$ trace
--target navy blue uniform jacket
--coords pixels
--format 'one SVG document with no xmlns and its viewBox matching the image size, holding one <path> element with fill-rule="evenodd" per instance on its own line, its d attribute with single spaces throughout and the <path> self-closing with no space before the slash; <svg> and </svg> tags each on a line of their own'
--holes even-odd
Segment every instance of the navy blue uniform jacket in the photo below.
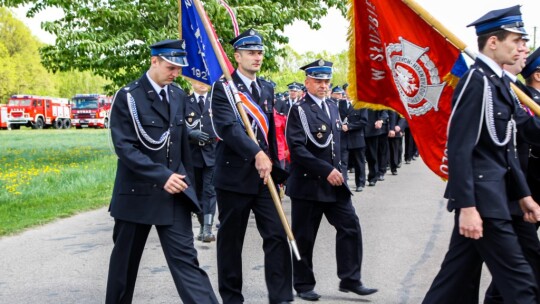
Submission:
<svg viewBox="0 0 540 304">
<path fill-rule="evenodd" d="M 277 146 L 275 134 L 275 125 L 273 116 L 274 98 L 273 86 L 267 81 L 258 78 L 257 82 L 261 89 L 259 105 L 265 113 L 269 123 L 268 144 L 260 131 L 256 133 L 258 143 L 254 142 L 248 135 L 236 116 L 231 105 L 228 100 L 223 85 L 224 79 L 214 82 L 211 93 L 211 106 L 212 120 L 218 136 L 222 139 L 217 146 L 214 180 L 214 185 L 217 189 L 246 194 L 258 194 L 261 187 L 265 187 L 255 167 L 255 155 L 262 150 L 266 152 L 275 165 L 279 164 L 277 153 Z M 232 75 L 232 79 L 240 92 L 250 96 L 249 90 L 235 72 Z"/>
<path fill-rule="evenodd" d="M 137 223 L 153 225 L 173 225 L 174 204 L 190 204 L 194 211 L 200 211 L 193 184 L 193 172 L 187 135 L 187 129 L 184 123 L 184 104 L 186 95 L 179 87 L 174 84 L 169 85 L 170 115 L 167 115 L 166 105 L 154 90 L 146 75 L 136 81 L 131 83 L 117 92 L 111 112 L 111 134 L 115 150 L 118 157 L 116 177 L 110 207 L 110 213 L 114 218 Z M 128 106 L 127 93 L 134 97 L 138 118 L 147 135 L 156 140 L 170 128 L 170 137 L 169 158 L 167 154 L 167 146 L 155 151 L 147 148 L 138 139 Z M 173 173 L 187 175 L 185 180 L 190 186 L 183 192 L 172 196 L 162 188 Z"/>
<path fill-rule="evenodd" d="M 190 143 L 191 147 L 191 155 L 194 167 L 203 168 L 205 165 L 210 167 L 215 165 L 215 156 L 217 143 L 215 134 L 212 126 L 210 112 L 210 106 L 209 93 L 207 96 L 202 113 L 194 94 L 193 94 L 188 97 L 186 102 L 185 117 L 186 124 L 189 129 L 200 130 L 208 134 L 213 141 L 212 143 L 202 143 L 196 144 Z"/>
<path fill-rule="evenodd" d="M 329 118 L 311 97 L 307 94 L 305 98 L 294 104 L 289 113 L 286 130 L 286 137 L 291 157 L 290 176 L 287 180 L 286 194 L 292 198 L 325 202 L 335 202 L 341 197 L 350 196 L 350 191 L 345 183 L 339 187 L 334 187 L 328 182 L 327 178 L 334 168 L 340 171 L 340 141 L 341 125 L 338 107 L 332 102 L 326 102 L 330 114 Z M 332 133 L 333 141 L 325 148 L 317 147 L 307 136 L 300 118 L 299 108 L 302 108 L 305 114 L 310 134 L 320 144 L 324 144 Z"/>
<path fill-rule="evenodd" d="M 503 141 L 508 121 L 513 117 L 516 122 L 519 132 L 523 132 L 524 136 L 532 135 L 537 141 L 540 134 L 538 121 L 526 114 L 513 98 L 501 78 L 497 75 L 481 60 L 477 59 L 474 65 L 461 79 L 455 91 L 453 101 L 455 107 L 457 96 L 459 96 L 470 73 L 473 73 L 465 93 L 454 112 L 450 125 L 448 139 L 448 154 L 449 176 L 445 197 L 449 199 L 448 208 L 451 212 L 452 209 L 476 206 L 482 217 L 511 220 L 508 204 L 508 200 L 515 200 L 530 195 L 530 191 L 520 168 L 518 156 L 516 153 L 513 139 L 501 147 L 494 144 L 487 131 L 485 118 L 480 126 L 480 118 L 485 116 L 482 107 L 484 84 L 484 74 L 488 79 L 492 94 L 494 123 L 499 139 Z M 481 132 L 476 144 L 479 128 Z"/>
<path fill-rule="evenodd" d="M 367 124 L 368 120 L 368 110 L 365 108 L 359 109 L 355 109 L 351 106 L 351 110 L 348 116 L 348 131 L 349 135 L 347 139 L 348 141 L 348 149 L 354 149 L 363 148 L 366 146 L 365 139 L 365 128 Z"/>
</svg>

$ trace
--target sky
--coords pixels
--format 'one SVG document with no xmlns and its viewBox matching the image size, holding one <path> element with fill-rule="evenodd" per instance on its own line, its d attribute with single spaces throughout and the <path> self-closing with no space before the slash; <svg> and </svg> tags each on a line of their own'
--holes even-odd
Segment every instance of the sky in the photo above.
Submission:
<svg viewBox="0 0 540 304">
<path fill-rule="evenodd" d="M 535 46 L 534 28 L 538 27 L 536 32 L 540 32 L 540 19 L 534 13 L 540 12 L 540 0 L 460 0 L 447 1 L 425 0 L 416 0 L 416 2 L 431 14 L 459 38 L 476 51 L 476 37 L 474 28 L 467 28 L 466 25 L 476 20 L 490 10 L 504 8 L 516 5 L 522 5 L 521 9 L 526 29 L 529 33 L 531 39 L 528 45 L 538 47 L 540 43 L 540 33 L 536 34 L 536 42 Z M 284 34 L 289 37 L 289 45 L 297 52 L 301 54 L 308 51 L 319 52 L 326 51 L 332 54 L 338 53 L 348 48 L 346 36 L 349 24 L 347 20 L 335 9 L 330 9 L 327 16 L 320 20 L 322 27 L 319 31 L 310 30 L 306 22 L 298 21 L 285 28 Z M 40 29 L 40 22 L 44 20 L 53 20 L 62 15 L 60 10 L 48 10 L 39 14 L 35 18 L 29 19 L 25 18 L 25 9 L 14 9 L 16 17 L 20 19 L 30 28 L 34 35 L 44 42 L 50 44 L 54 43 L 54 37 Z"/>
</svg>

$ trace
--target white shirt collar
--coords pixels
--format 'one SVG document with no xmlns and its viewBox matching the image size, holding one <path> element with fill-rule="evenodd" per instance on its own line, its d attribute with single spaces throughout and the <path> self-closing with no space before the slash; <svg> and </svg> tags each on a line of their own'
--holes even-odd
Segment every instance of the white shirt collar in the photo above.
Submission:
<svg viewBox="0 0 540 304">
<path fill-rule="evenodd" d="M 308 92 L 307 94 L 309 94 L 309 95 L 315 102 L 320 108 L 323 100 L 315 96 Z"/>
<path fill-rule="evenodd" d="M 477 58 L 481 60 L 491 68 L 495 74 L 502 78 L 503 75 L 503 70 L 494 60 L 487 56 L 481 53 L 479 53 L 477 57 Z"/>
<path fill-rule="evenodd" d="M 254 81 L 255 81 L 256 85 L 260 92 L 260 89 L 256 80 L 256 78 L 253 80 L 244 75 L 237 69 L 237 74 L 245 85 L 247 86 L 250 91 L 251 91 L 251 83 Z"/>
<path fill-rule="evenodd" d="M 203 96 L 205 101 L 206 99 L 206 94 L 202 95 L 198 94 L 199 93 L 194 92 L 194 94 L 196 102 L 200 101 L 199 100 L 199 96 Z"/>
<path fill-rule="evenodd" d="M 170 100 L 168 92 L 167 84 L 163 87 L 160 86 L 155 82 L 153 80 L 150 76 L 148 72 L 147 71 L 146 75 L 149 80 L 150 83 L 156 92 L 160 97 L 161 99 L 161 97 L 160 93 L 162 89 L 165 89 L 166 94 L 167 98 L 167 100 Z"/>
<path fill-rule="evenodd" d="M 505 70 L 504 69 L 504 74 L 510 78 L 511 80 L 511 81 L 515 83 L 518 79 L 519 78 L 515 75 Z"/>
</svg>

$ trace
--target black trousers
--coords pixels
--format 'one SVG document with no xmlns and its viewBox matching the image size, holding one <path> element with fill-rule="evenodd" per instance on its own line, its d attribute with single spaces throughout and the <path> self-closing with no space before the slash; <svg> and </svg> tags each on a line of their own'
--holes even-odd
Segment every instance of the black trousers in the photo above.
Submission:
<svg viewBox="0 0 540 304">
<path fill-rule="evenodd" d="M 532 268 L 536 281 L 537 286 L 540 286 L 540 243 L 537 232 L 537 228 L 535 224 L 529 223 L 524 221 L 522 216 L 512 216 L 512 225 L 517 237 L 525 258 Z M 484 303 L 488 304 L 493 304 L 498 303 L 503 304 L 504 300 L 495 283 L 492 281 L 486 292 Z"/>
<path fill-rule="evenodd" d="M 287 238 L 267 186 L 262 186 L 258 195 L 250 195 L 216 189 L 218 204 L 220 226 L 217 236 L 217 258 L 219 291 L 224 304 L 235 303 L 243 303 L 244 299 L 242 295 L 242 250 L 246 230 L 251 210 L 254 214 L 257 227 L 260 234 L 263 239 L 263 249 L 265 256 L 265 277 L 270 303 L 293 300 L 292 289 L 292 276 L 291 253 Z"/>
<path fill-rule="evenodd" d="M 392 138 L 388 138 L 389 150 L 389 161 L 391 172 L 393 172 L 397 171 L 397 168 L 401 161 L 401 151 L 400 147 L 403 145 L 402 141 L 402 137 L 396 137 Z"/>
<path fill-rule="evenodd" d="M 410 128 L 406 127 L 408 128 L 405 128 L 405 144 L 404 157 L 405 161 L 411 161 L 417 152 L 417 148 L 413 137 Z"/>
<path fill-rule="evenodd" d="M 479 282 L 479 275 L 474 275 L 481 271 L 483 260 L 491 272 L 494 281 L 506 303 L 525 303 L 530 304 L 537 303 L 537 289 L 533 272 L 529 264 L 525 259 L 510 220 L 483 218 L 483 237 L 478 240 L 467 238 L 459 234 L 459 212 L 455 214 L 455 224 L 448 251 L 440 269 L 424 299 L 423 304 L 439 304 L 472 303 L 463 300 L 464 294 L 469 294 Z"/>
<path fill-rule="evenodd" d="M 379 165 L 380 167 L 378 148 L 379 150 L 379 136 L 371 136 L 369 137 L 365 137 L 366 147 L 365 154 L 368 167 L 368 174 L 367 178 L 369 182 L 376 182 L 379 172 Z"/>
<path fill-rule="evenodd" d="M 214 167 L 212 166 L 206 166 L 202 168 L 194 167 L 196 187 L 197 198 L 198 198 L 202 208 L 202 215 L 210 214 L 214 215 L 216 210 L 216 194 L 213 183 Z"/>
<path fill-rule="evenodd" d="M 293 260 L 294 288 L 297 292 L 302 292 L 313 290 L 316 284 L 312 263 L 314 245 L 321 220 L 323 215 L 325 215 L 330 224 L 336 228 L 336 242 L 335 246 L 336 254 L 338 276 L 341 280 L 342 284 L 351 285 L 361 284 L 361 269 L 363 249 L 362 246 L 362 235 L 359 221 L 354 208 L 350 199 L 336 202 L 325 202 L 311 201 L 292 198 L 292 227 L 301 257 L 301 261 Z"/>
<path fill-rule="evenodd" d="M 358 186 L 364 187 L 366 182 L 366 163 L 365 148 L 356 148 L 358 149 L 353 149 L 349 150 L 350 155 L 353 160 L 354 167 L 355 171 L 355 183 L 356 187 L 360 187 Z"/>
<path fill-rule="evenodd" d="M 389 149 L 388 136 L 385 132 L 385 134 L 379 135 L 377 154 L 378 152 L 378 176 L 384 176 L 386 173 L 389 162 Z"/>
<path fill-rule="evenodd" d="M 205 271 L 200 268 L 193 242 L 193 236 L 191 218 L 191 212 L 186 204 L 179 203 L 174 207 L 175 217 L 174 224 L 165 226 L 155 226 L 171 273 L 182 302 L 187 304 L 210 303 L 218 303 L 209 279 Z M 110 259 L 106 296 L 106 304 L 128 303 L 132 302 L 140 260 L 152 225 L 139 224 L 116 219 L 113 234 L 114 247 Z"/>
</svg>

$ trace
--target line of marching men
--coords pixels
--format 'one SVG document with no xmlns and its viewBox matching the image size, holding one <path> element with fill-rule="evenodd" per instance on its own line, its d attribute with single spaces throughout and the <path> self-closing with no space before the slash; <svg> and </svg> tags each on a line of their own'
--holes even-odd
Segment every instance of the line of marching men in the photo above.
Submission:
<svg viewBox="0 0 540 304">
<path fill-rule="evenodd" d="M 203 229 L 197 237 L 205 242 L 216 240 L 219 293 L 223 303 L 243 303 L 242 250 L 249 217 L 253 212 L 258 231 L 263 240 L 266 283 L 269 303 L 291 303 L 294 289 L 298 297 L 310 301 L 318 300 L 312 259 L 315 240 L 323 215 L 336 230 L 336 256 L 339 291 L 366 296 L 378 291 L 367 287 L 361 275 L 363 245 L 360 224 L 351 200 L 352 193 L 346 181 L 347 159 L 354 159 L 356 191 L 361 191 L 365 182 L 372 186 L 383 179 L 388 166 L 393 174 L 399 166 L 400 135 L 407 128 L 394 112 L 355 110 L 346 99 L 342 88 L 333 88 L 334 97 L 329 95 L 333 64 L 320 58 L 300 68 L 305 74 L 303 97 L 293 103 L 276 102 L 273 85 L 257 76 L 264 58 L 262 37 L 251 28 L 232 40 L 237 67 L 230 82 L 220 79 L 207 91 L 194 85 L 194 94 L 190 97 L 173 82 L 186 62 L 185 41 L 167 40 L 151 45 L 151 66 L 143 76 L 117 91 L 111 113 L 111 136 L 118 159 L 116 177 L 109 212 L 115 221 L 105 303 L 131 303 L 140 261 L 150 229 L 155 226 L 172 276 L 183 303 L 219 303 L 206 273 L 199 267 L 191 220 L 192 211 L 199 214 Z M 519 6 L 490 12 L 475 22 L 481 55 L 456 87 L 454 110 L 449 129 L 448 152 L 450 174 L 446 194 L 449 210 L 455 210 L 456 223 L 447 255 L 423 303 L 478 303 L 479 276 L 484 261 L 492 273 L 493 281 L 485 303 L 538 303 L 540 244 L 534 223 L 540 219 L 540 208 L 536 203 L 539 187 L 529 189 L 518 159 L 515 136 L 518 130 L 526 142 L 540 143 L 540 121 L 526 113 L 518 104 L 509 84 L 517 79 L 502 68 L 517 63 L 525 51 L 525 34 Z M 301 260 L 293 259 L 285 231 L 274 205 L 268 183 L 270 176 L 277 184 L 286 182 L 286 193 L 291 199 L 291 223 Z M 537 101 L 540 79 L 540 53 L 537 49 L 528 59 L 522 74 L 527 79 L 528 91 Z M 529 183 L 538 180 L 538 170 L 530 170 L 537 162 L 537 149 L 527 146 Z M 237 92 L 249 114 L 249 122 L 243 123 L 233 97 Z M 218 209 L 220 227 L 215 237 L 211 230 L 215 205 Z M 284 135 L 288 150 L 280 160 L 277 139 Z M 362 181 L 362 144 L 370 172 Z M 287 113 L 286 122 L 277 133 L 278 116 Z M 215 158 L 209 158 L 202 152 L 215 148 Z M 353 134 L 363 128 L 363 144 Z M 245 130 L 252 130 L 256 140 L 249 137 Z M 204 207 L 207 197 L 212 203 Z"/>
<path fill-rule="evenodd" d="M 375 186 L 378 181 L 384 181 L 385 175 L 389 169 L 392 175 L 396 175 L 404 160 L 405 164 L 409 164 L 419 156 L 415 143 L 407 123 L 406 119 L 393 110 L 374 110 L 367 108 L 361 108 L 355 109 L 352 105 L 346 91 L 348 84 L 332 87 L 332 83 L 327 92 L 326 100 L 335 104 L 338 108 L 342 126 L 340 138 L 341 162 L 342 171 L 347 179 L 347 172 L 354 172 L 355 192 L 361 192 L 366 185 Z M 276 123 L 278 145 L 280 161 L 287 169 L 289 161 L 287 144 L 284 136 L 280 136 L 280 131 L 284 133 L 287 116 L 291 107 L 305 96 L 305 86 L 297 82 L 288 84 L 288 91 L 276 94 L 275 105 L 276 112 L 275 119 L 281 123 Z"/>
<path fill-rule="evenodd" d="M 170 270 L 183 303 L 218 303 L 207 275 L 198 265 L 190 214 L 198 213 L 202 228 L 196 238 L 205 242 L 216 240 L 219 293 L 223 303 L 243 303 L 242 248 L 250 214 L 254 215 L 257 229 L 263 240 L 264 268 L 269 303 L 289 303 L 294 300 L 293 291 L 304 300 L 315 301 L 322 297 L 315 290 L 316 283 L 312 262 L 315 239 L 323 215 L 336 230 L 336 254 L 339 291 L 366 296 L 378 291 L 364 285 L 361 275 L 363 249 L 360 222 L 351 201 L 352 193 L 346 182 L 346 162 L 342 160 L 341 135 L 345 127 L 338 104 L 327 97 L 333 70 L 332 63 L 321 59 L 301 67 L 305 74 L 305 96 L 290 107 L 284 133 L 277 135 L 274 87 L 271 83 L 257 76 L 264 59 L 262 36 L 251 28 L 231 41 L 237 66 L 229 82 L 223 78 L 213 84 L 210 90 L 203 85 L 193 84 L 194 93 L 190 97 L 173 82 L 186 62 L 185 42 L 181 40 L 166 40 L 151 45 L 151 66 L 144 76 L 117 91 L 111 113 L 111 136 L 118 159 L 117 172 L 109 212 L 115 220 L 113 235 L 114 247 L 110 258 L 106 303 L 130 303 L 133 297 L 138 268 L 150 228 L 155 225 Z M 287 183 L 286 193 L 291 199 L 291 224 L 300 259 L 293 259 L 289 242 L 268 186 L 269 177 L 277 184 Z M 279 164 L 277 136 L 286 136 L 290 162 Z M 235 94 L 243 101 L 249 122 L 244 123 L 236 106 Z M 216 205 L 220 224 L 216 237 L 211 232 Z M 250 129 L 254 133 L 255 141 L 246 133 Z"/>
</svg>

